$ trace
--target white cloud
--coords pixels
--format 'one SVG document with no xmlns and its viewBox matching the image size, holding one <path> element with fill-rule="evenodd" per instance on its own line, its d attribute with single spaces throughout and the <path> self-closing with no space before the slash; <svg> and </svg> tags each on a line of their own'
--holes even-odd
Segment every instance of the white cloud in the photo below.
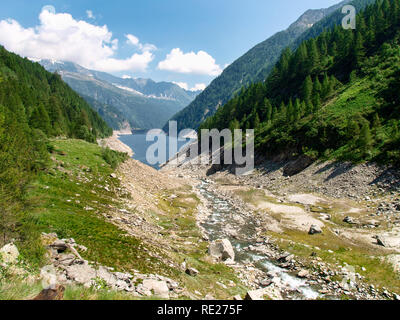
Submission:
<svg viewBox="0 0 400 320">
<path fill-rule="evenodd" d="M 138 46 L 139 44 L 139 39 L 135 36 L 131 34 L 127 34 L 126 36 L 127 40 L 127 43 L 130 44 L 135 45 L 133 46 Z"/>
<path fill-rule="evenodd" d="M 122 79 L 132 79 L 132 77 L 128 75 L 124 75 L 123 74 Z"/>
<path fill-rule="evenodd" d="M 47 11 L 54 14 L 56 13 L 56 10 L 54 6 L 50 5 L 45 5 L 42 9 L 42 11 Z"/>
<path fill-rule="evenodd" d="M 130 71 L 145 71 L 150 63 L 154 58 L 153 54 L 148 50 L 143 49 L 141 53 L 134 53 L 131 57 L 124 59 L 119 59 L 115 58 L 118 48 L 118 39 L 113 39 L 112 34 L 108 29 L 106 25 L 102 26 L 97 26 L 81 20 L 75 20 L 69 13 L 54 13 L 47 9 L 41 12 L 39 16 L 40 24 L 33 28 L 25 28 L 16 21 L 11 19 L 0 21 L 0 43 L 8 50 L 23 56 L 42 59 L 49 59 L 71 61 L 79 64 L 87 68 L 107 72 Z"/>
<path fill-rule="evenodd" d="M 187 83 L 183 82 L 172 82 L 187 91 L 203 91 L 206 87 L 206 85 L 202 83 L 197 84 L 192 88 L 189 89 L 189 87 Z"/>
<path fill-rule="evenodd" d="M 201 91 L 205 90 L 207 86 L 203 83 L 198 83 L 200 84 L 196 84 L 192 89 L 189 90 L 194 91 Z"/>
<path fill-rule="evenodd" d="M 93 12 L 94 11 L 88 10 L 86 12 L 88 18 L 91 19 L 95 19 L 95 17 L 93 13 Z"/>
<path fill-rule="evenodd" d="M 135 36 L 131 34 L 128 34 L 124 36 L 128 39 L 127 40 L 126 42 L 131 45 L 138 47 L 142 52 L 149 52 L 157 50 L 157 48 L 155 45 L 151 44 L 144 44 L 140 43 L 139 39 Z"/>
<path fill-rule="evenodd" d="M 158 68 L 161 70 L 171 71 L 173 72 L 189 74 L 197 74 L 213 76 L 217 76 L 221 74 L 222 70 L 220 66 L 216 64 L 215 59 L 206 52 L 204 51 L 184 53 L 181 49 L 175 48 L 167 55 L 166 59 L 158 64 Z"/>
</svg>

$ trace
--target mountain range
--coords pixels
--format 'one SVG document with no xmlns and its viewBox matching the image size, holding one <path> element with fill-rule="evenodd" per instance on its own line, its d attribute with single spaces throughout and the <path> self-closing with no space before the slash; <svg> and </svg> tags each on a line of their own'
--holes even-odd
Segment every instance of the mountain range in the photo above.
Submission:
<svg viewBox="0 0 400 320">
<path fill-rule="evenodd" d="M 156 82 L 150 79 L 145 79 L 121 78 L 102 72 L 87 69 L 75 63 L 63 61 L 45 60 L 38 61 L 47 70 L 51 72 L 57 72 L 68 85 L 82 96 L 105 120 L 112 128 L 117 130 L 126 129 L 142 129 L 161 128 L 164 123 L 176 113 L 192 102 L 195 97 L 201 92 L 197 91 L 187 91 L 173 83 L 167 82 Z"/>
<path fill-rule="evenodd" d="M 223 105 L 242 89 L 252 83 L 265 80 L 280 57 L 282 50 L 289 46 L 296 46 L 307 38 L 317 35 L 322 32 L 325 27 L 332 25 L 332 22 L 326 18 L 339 11 L 349 0 L 345 0 L 338 4 L 325 9 L 308 10 L 295 22 L 287 29 L 276 34 L 254 47 L 226 68 L 223 73 L 210 84 L 191 104 L 174 116 L 171 120 L 177 120 L 179 129 L 190 128 L 197 129 L 204 120 L 215 113 L 219 107 Z M 168 124 L 165 124 L 164 130 L 168 129 Z M 365 1 L 362 1 L 363 6 Z"/>
</svg>

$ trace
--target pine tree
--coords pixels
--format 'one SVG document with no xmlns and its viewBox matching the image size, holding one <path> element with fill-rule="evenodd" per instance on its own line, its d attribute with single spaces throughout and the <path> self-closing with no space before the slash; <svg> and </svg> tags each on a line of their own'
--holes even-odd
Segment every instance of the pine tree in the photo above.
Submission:
<svg viewBox="0 0 400 320">
<path fill-rule="evenodd" d="M 260 126 L 260 119 L 258 114 L 256 111 L 253 122 L 253 127 L 254 129 L 258 129 Z"/>
<path fill-rule="evenodd" d="M 309 73 L 318 68 L 320 63 L 320 54 L 317 45 L 317 43 L 314 38 L 309 40 L 308 51 L 308 73 Z"/>
<path fill-rule="evenodd" d="M 306 115 L 309 115 L 313 113 L 314 109 L 314 107 L 311 100 L 309 101 L 307 101 L 306 104 Z"/>
<path fill-rule="evenodd" d="M 359 139 L 357 144 L 360 149 L 361 152 L 365 155 L 372 149 L 373 141 L 371 133 L 369 124 L 367 122 L 362 126 Z"/>
<path fill-rule="evenodd" d="M 351 119 L 349 119 L 346 126 L 347 130 L 347 139 L 351 141 L 358 138 L 360 134 L 360 128 L 359 123 Z"/>
<path fill-rule="evenodd" d="M 301 110 L 302 106 L 301 108 L 301 103 L 299 99 L 297 98 L 294 105 L 293 118 L 294 121 L 298 121 L 301 117 L 302 110 L 301 112 Z"/>
<path fill-rule="evenodd" d="M 234 134 L 234 130 L 240 129 L 240 124 L 238 120 L 237 119 L 233 119 L 230 123 L 229 126 L 230 131 L 231 129 L 232 134 Z"/>
<path fill-rule="evenodd" d="M 376 133 L 376 130 L 381 127 L 381 123 L 380 118 L 378 114 L 379 113 L 375 113 L 374 115 L 373 122 L 373 126 L 372 126 L 375 133 Z"/>
<path fill-rule="evenodd" d="M 289 103 L 287 107 L 286 117 L 286 121 L 289 123 L 293 122 L 294 118 L 294 108 L 292 100 L 290 99 Z"/>
<path fill-rule="evenodd" d="M 40 129 L 41 131 L 47 135 L 51 134 L 52 129 L 51 128 L 51 124 L 49 116 L 42 103 L 36 108 L 35 108 L 31 116 L 30 120 L 30 124 L 32 128 Z"/>
<path fill-rule="evenodd" d="M 306 101 L 311 101 L 311 99 L 313 91 L 313 83 L 310 75 L 308 75 L 305 80 L 303 84 L 303 89 L 302 87 L 303 95 L 303 99 Z"/>
<path fill-rule="evenodd" d="M 365 57 L 365 53 L 364 42 L 362 35 L 360 32 L 357 32 L 356 34 L 355 41 L 353 49 L 353 64 L 355 68 L 360 68 Z"/>
<path fill-rule="evenodd" d="M 321 100 L 320 95 L 319 93 L 315 93 L 313 96 L 312 103 L 314 108 L 313 111 L 314 112 L 318 111 L 321 106 Z"/>
<path fill-rule="evenodd" d="M 321 95 L 323 100 L 324 99 L 330 95 L 331 91 L 331 87 L 330 80 L 329 76 L 325 73 L 322 85 L 322 90 Z"/>
<path fill-rule="evenodd" d="M 318 77 L 316 77 L 314 82 L 313 85 L 313 95 L 319 94 L 320 95 L 321 95 L 322 87 Z"/>
</svg>

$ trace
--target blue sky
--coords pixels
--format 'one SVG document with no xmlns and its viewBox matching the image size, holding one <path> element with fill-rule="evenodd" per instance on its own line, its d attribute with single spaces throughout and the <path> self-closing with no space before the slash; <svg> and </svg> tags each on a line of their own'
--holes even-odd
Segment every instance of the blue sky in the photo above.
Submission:
<svg viewBox="0 0 400 320">
<path fill-rule="evenodd" d="M 0 43 L 10 50 L 25 56 L 39 58 L 68 59 L 91 68 L 109 72 L 119 76 L 127 76 L 152 78 L 157 81 L 172 81 L 187 84 L 187 88 L 192 88 L 197 84 L 208 84 L 228 65 L 257 44 L 277 32 L 285 29 L 307 9 L 327 7 L 339 2 L 339 0 L 304 0 L 300 1 L 286 0 L 201 0 L 119 0 L 109 1 L 87 0 L 29 0 L 15 0 L 0 2 Z M 55 14 L 50 7 L 41 15 L 43 6 L 54 6 Z"/>
</svg>

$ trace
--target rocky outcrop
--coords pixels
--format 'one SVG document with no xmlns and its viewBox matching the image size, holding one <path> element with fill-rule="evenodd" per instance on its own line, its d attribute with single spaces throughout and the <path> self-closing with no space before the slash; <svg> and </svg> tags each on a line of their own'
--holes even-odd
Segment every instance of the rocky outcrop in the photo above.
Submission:
<svg viewBox="0 0 400 320">
<path fill-rule="evenodd" d="M 54 239 L 54 233 L 51 237 L 52 241 L 48 246 L 50 256 L 52 264 L 42 268 L 40 276 L 44 287 L 48 289 L 54 288 L 58 285 L 82 285 L 85 287 L 99 288 L 105 285 L 111 290 L 128 292 L 135 296 L 155 296 L 163 299 L 167 299 L 171 297 L 177 297 L 182 290 L 174 280 L 158 275 L 144 275 L 137 272 L 133 274 L 118 272 L 114 272 L 113 269 L 103 266 L 96 266 L 92 263 L 81 258 L 75 247 L 83 251 L 82 248 L 87 249 L 78 244 L 72 239 Z M 43 238 L 50 238 L 49 235 L 44 235 Z M 198 271 L 193 268 L 192 272 Z M 51 294 L 50 291 L 45 294 Z M 66 246 L 67 250 L 63 250 Z"/>
<path fill-rule="evenodd" d="M 228 239 L 225 239 L 221 240 L 217 240 L 211 243 L 209 247 L 209 254 L 218 261 L 234 261 L 235 259 L 235 253 L 233 248 L 232 245 Z"/>
<path fill-rule="evenodd" d="M 154 295 L 160 298 L 165 299 L 169 299 L 169 289 L 166 281 L 161 281 L 149 279 L 145 279 L 144 281 L 143 279 L 143 283 L 139 288 L 139 290 L 143 290 L 145 291 L 145 295 Z"/>
</svg>

